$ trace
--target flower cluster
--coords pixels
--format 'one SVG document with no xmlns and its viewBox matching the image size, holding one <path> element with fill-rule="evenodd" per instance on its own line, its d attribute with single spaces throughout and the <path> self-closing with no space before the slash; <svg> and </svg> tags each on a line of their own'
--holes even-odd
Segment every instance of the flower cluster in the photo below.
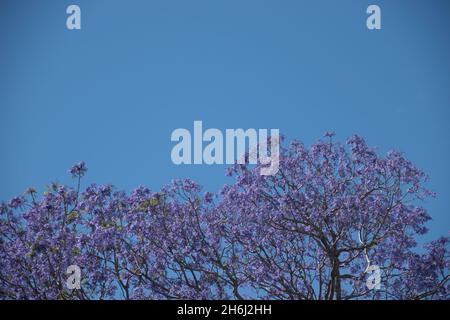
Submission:
<svg viewBox="0 0 450 320">
<path fill-rule="evenodd" d="M 76 177 L 83 177 L 87 171 L 87 169 L 86 165 L 84 161 L 82 161 L 74 165 L 70 168 L 68 172 L 75 178 Z"/>
<path fill-rule="evenodd" d="M 275 176 L 260 176 L 258 167 L 242 165 L 231 167 L 227 172 L 235 177 L 235 182 L 216 193 L 202 193 L 201 186 L 190 180 L 177 180 L 155 192 L 142 185 L 128 194 L 107 185 L 91 185 L 84 189 L 52 184 L 40 199 L 34 190 L 0 205 L 0 299 L 247 299 L 448 299 L 450 294 L 449 277 L 449 238 L 443 237 L 429 243 L 419 255 L 416 242 L 418 237 L 426 232 L 425 224 L 430 218 L 420 201 L 434 194 L 422 186 L 428 177 L 397 152 L 391 152 L 384 157 L 379 156 L 358 136 L 351 137 L 345 145 L 333 141 L 334 132 L 325 134 L 326 141 L 319 141 L 308 148 L 296 140 L 280 150 L 280 170 Z M 81 290 L 71 290 L 65 284 L 67 266 L 79 265 L 82 271 Z M 371 264 L 381 268 L 381 290 L 369 290 L 366 285 L 366 271 Z M 72 176 L 81 178 L 87 170 L 84 162 L 79 162 L 68 171 Z"/>
</svg>

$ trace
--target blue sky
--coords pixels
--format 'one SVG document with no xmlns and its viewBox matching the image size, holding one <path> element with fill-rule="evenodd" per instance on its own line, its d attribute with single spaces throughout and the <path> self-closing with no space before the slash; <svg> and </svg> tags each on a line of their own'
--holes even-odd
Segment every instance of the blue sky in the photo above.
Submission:
<svg viewBox="0 0 450 320">
<path fill-rule="evenodd" d="M 444 0 L 344 1 L 206 0 L 177 1 L 173 0 L 95 0 L 49 1 L 1 0 L 0 8 L 0 199 L 4 200 L 21 193 L 31 184 L 42 191 L 47 182 L 71 183 L 66 170 L 76 161 L 86 160 L 89 170 L 85 182 L 109 183 L 128 191 L 141 184 L 157 189 L 175 178 L 190 177 L 213 192 L 229 181 L 224 174 L 225 166 L 174 166 L 170 160 L 171 132 L 177 128 L 193 129 L 193 120 L 202 120 L 205 128 L 278 128 L 288 139 L 297 138 L 310 145 L 327 130 L 334 130 L 341 142 L 356 132 L 383 153 L 393 148 L 404 152 L 409 159 L 431 176 L 430 186 L 439 196 L 425 204 L 433 218 L 429 239 L 448 233 L 450 226 L 449 204 L 450 200 L 450 126 L 450 3 Z M 366 27 L 366 9 L 369 4 L 378 4 L 382 11 L 382 31 L 369 31 Z M 82 11 L 82 30 L 70 31 L 66 29 L 66 9 L 69 4 L 78 4 Z"/>
</svg>

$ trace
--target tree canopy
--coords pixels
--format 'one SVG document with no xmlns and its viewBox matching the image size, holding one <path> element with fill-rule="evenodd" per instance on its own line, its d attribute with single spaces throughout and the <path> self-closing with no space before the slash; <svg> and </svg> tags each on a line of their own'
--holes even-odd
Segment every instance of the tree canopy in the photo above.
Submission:
<svg viewBox="0 0 450 320">
<path fill-rule="evenodd" d="M 227 172 L 235 180 L 216 193 L 204 192 L 198 184 L 188 179 L 177 180 L 157 191 L 140 186 L 128 194 L 109 185 L 91 185 L 81 189 L 81 179 L 88 169 L 82 161 L 69 170 L 75 181 L 74 187 L 53 183 L 41 197 L 34 188 L 0 206 L 0 299 L 248 299 L 448 299 L 450 291 L 449 278 L 449 237 L 441 237 L 422 247 L 417 244 L 419 237 L 427 232 L 426 223 L 430 217 L 421 202 L 435 195 L 425 187 L 427 176 L 400 153 L 393 151 L 383 156 L 379 155 L 358 136 L 353 136 L 344 144 L 334 141 L 334 133 L 327 133 L 323 138 L 308 148 L 297 140 L 280 148 L 279 172 L 272 176 L 260 176 L 258 166 L 239 164 L 230 167 Z M 81 268 L 81 290 L 67 289 L 67 267 L 75 264 Z M 366 283 L 371 265 L 379 268 L 381 284 L 378 289 L 370 289 Z"/>
</svg>

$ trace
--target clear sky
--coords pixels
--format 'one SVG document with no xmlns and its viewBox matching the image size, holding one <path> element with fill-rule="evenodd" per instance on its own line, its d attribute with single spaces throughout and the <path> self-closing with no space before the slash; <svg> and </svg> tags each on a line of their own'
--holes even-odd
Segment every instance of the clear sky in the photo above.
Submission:
<svg viewBox="0 0 450 320">
<path fill-rule="evenodd" d="M 393 1 L 333 0 L 288 1 L 284 0 L 92 0 L 51 1 L 0 0 L 0 201 L 22 193 L 31 184 L 42 192 L 46 183 L 53 181 L 71 183 L 66 170 L 76 161 L 85 160 L 89 169 L 85 182 L 109 183 L 128 191 L 141 184 L 157 189 L 175 178 L 192 178 L 213 192 L 231 180 L 225 177 L 225 166 L 175 166 L 170 160 L 171 132 L 177 128 L 193 129 L 193 120 L 202 120 L 205 128 L 278 128 L 287 139 L 297 138 L 310 145 L 327 130 L 335 130 L 340 141 L 355 133 L 362 136 L 382 154 L 393 148 L 404 152 L 411 161 L 430 175 L 429 187 L 439 195 L 425 204 L 434 219 L 430 224 L 430 239 L 447 233 L 450 228 L 450 125 L 450 2 L 445 0 L 397 0 Z M 380 5 L 382 14 L 382 30 L 370 31 L 366 28 L 366 9 L 370 3 Z M 82 14 L 82 30 L 70 31 L 66 28 L 66 9 L 69 4 L 79 4 Z"/>
</svg>

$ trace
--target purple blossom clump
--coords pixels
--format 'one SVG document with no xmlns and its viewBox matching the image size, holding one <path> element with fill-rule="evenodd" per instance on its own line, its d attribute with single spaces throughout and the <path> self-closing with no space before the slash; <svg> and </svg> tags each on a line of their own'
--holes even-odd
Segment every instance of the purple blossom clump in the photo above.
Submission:
<svg viewBox="0 0 450 320">
<path fill-rule="evenodd" d="M 9 203 L 9 206 L 14 209 L 18 208 L 24 204 L 25 203 L 25 199 L 22 197 L 15 197 L 11 199 Z"/>
<path fill-rule="evenodd" d="M 81 189 L 80 180 L 87 170 L 84 161 L 74 165 L 68 172 L 79 181 L 75 187 L 53 184 L 41 196 L 34 188 L 7 203 L 0 204 L 0 299 L 302 299 L 450 299 L 449 253 L 450 237 L 441 237 L 422 247 L 417 244 L 421 236 L 427 232 L 426 224 L 430 217 L 421 202 L 435 195 L 423 186 L 428 177 L 397 151 L 380 156 L 358 136 L 352 136 L 345 145 L 334 141 L 332 132 L 308 148 L 297 140 L 280 148 L 280 168 L 275 176 L 260 176 L 258 166 L 234 165 L 226 172 L 234 178 L 234 182 L 225 186 L 217 193 L 203 192 L 200 185 L 191 180 L 177 180 L 155 192 L 142 185 L 129 193 L 115 190 L 114 186 L 93 184 Z M 67 266 L 76 265 L 81 268 L 81 289 L 70 289 L 67 285 Z M 372 289 L 367 286 L 369 266 L 377 266 L 380 271 L 380 288 Z"/>
<path fill-rule="evenodd" d="M 76 177 L 83 177 L 87 171 L 87 169 L 86 165 L 84 161 L 82 161 L 74 165 L 69 169 L 69 173 L 75 178 Z"/>
</svg>

